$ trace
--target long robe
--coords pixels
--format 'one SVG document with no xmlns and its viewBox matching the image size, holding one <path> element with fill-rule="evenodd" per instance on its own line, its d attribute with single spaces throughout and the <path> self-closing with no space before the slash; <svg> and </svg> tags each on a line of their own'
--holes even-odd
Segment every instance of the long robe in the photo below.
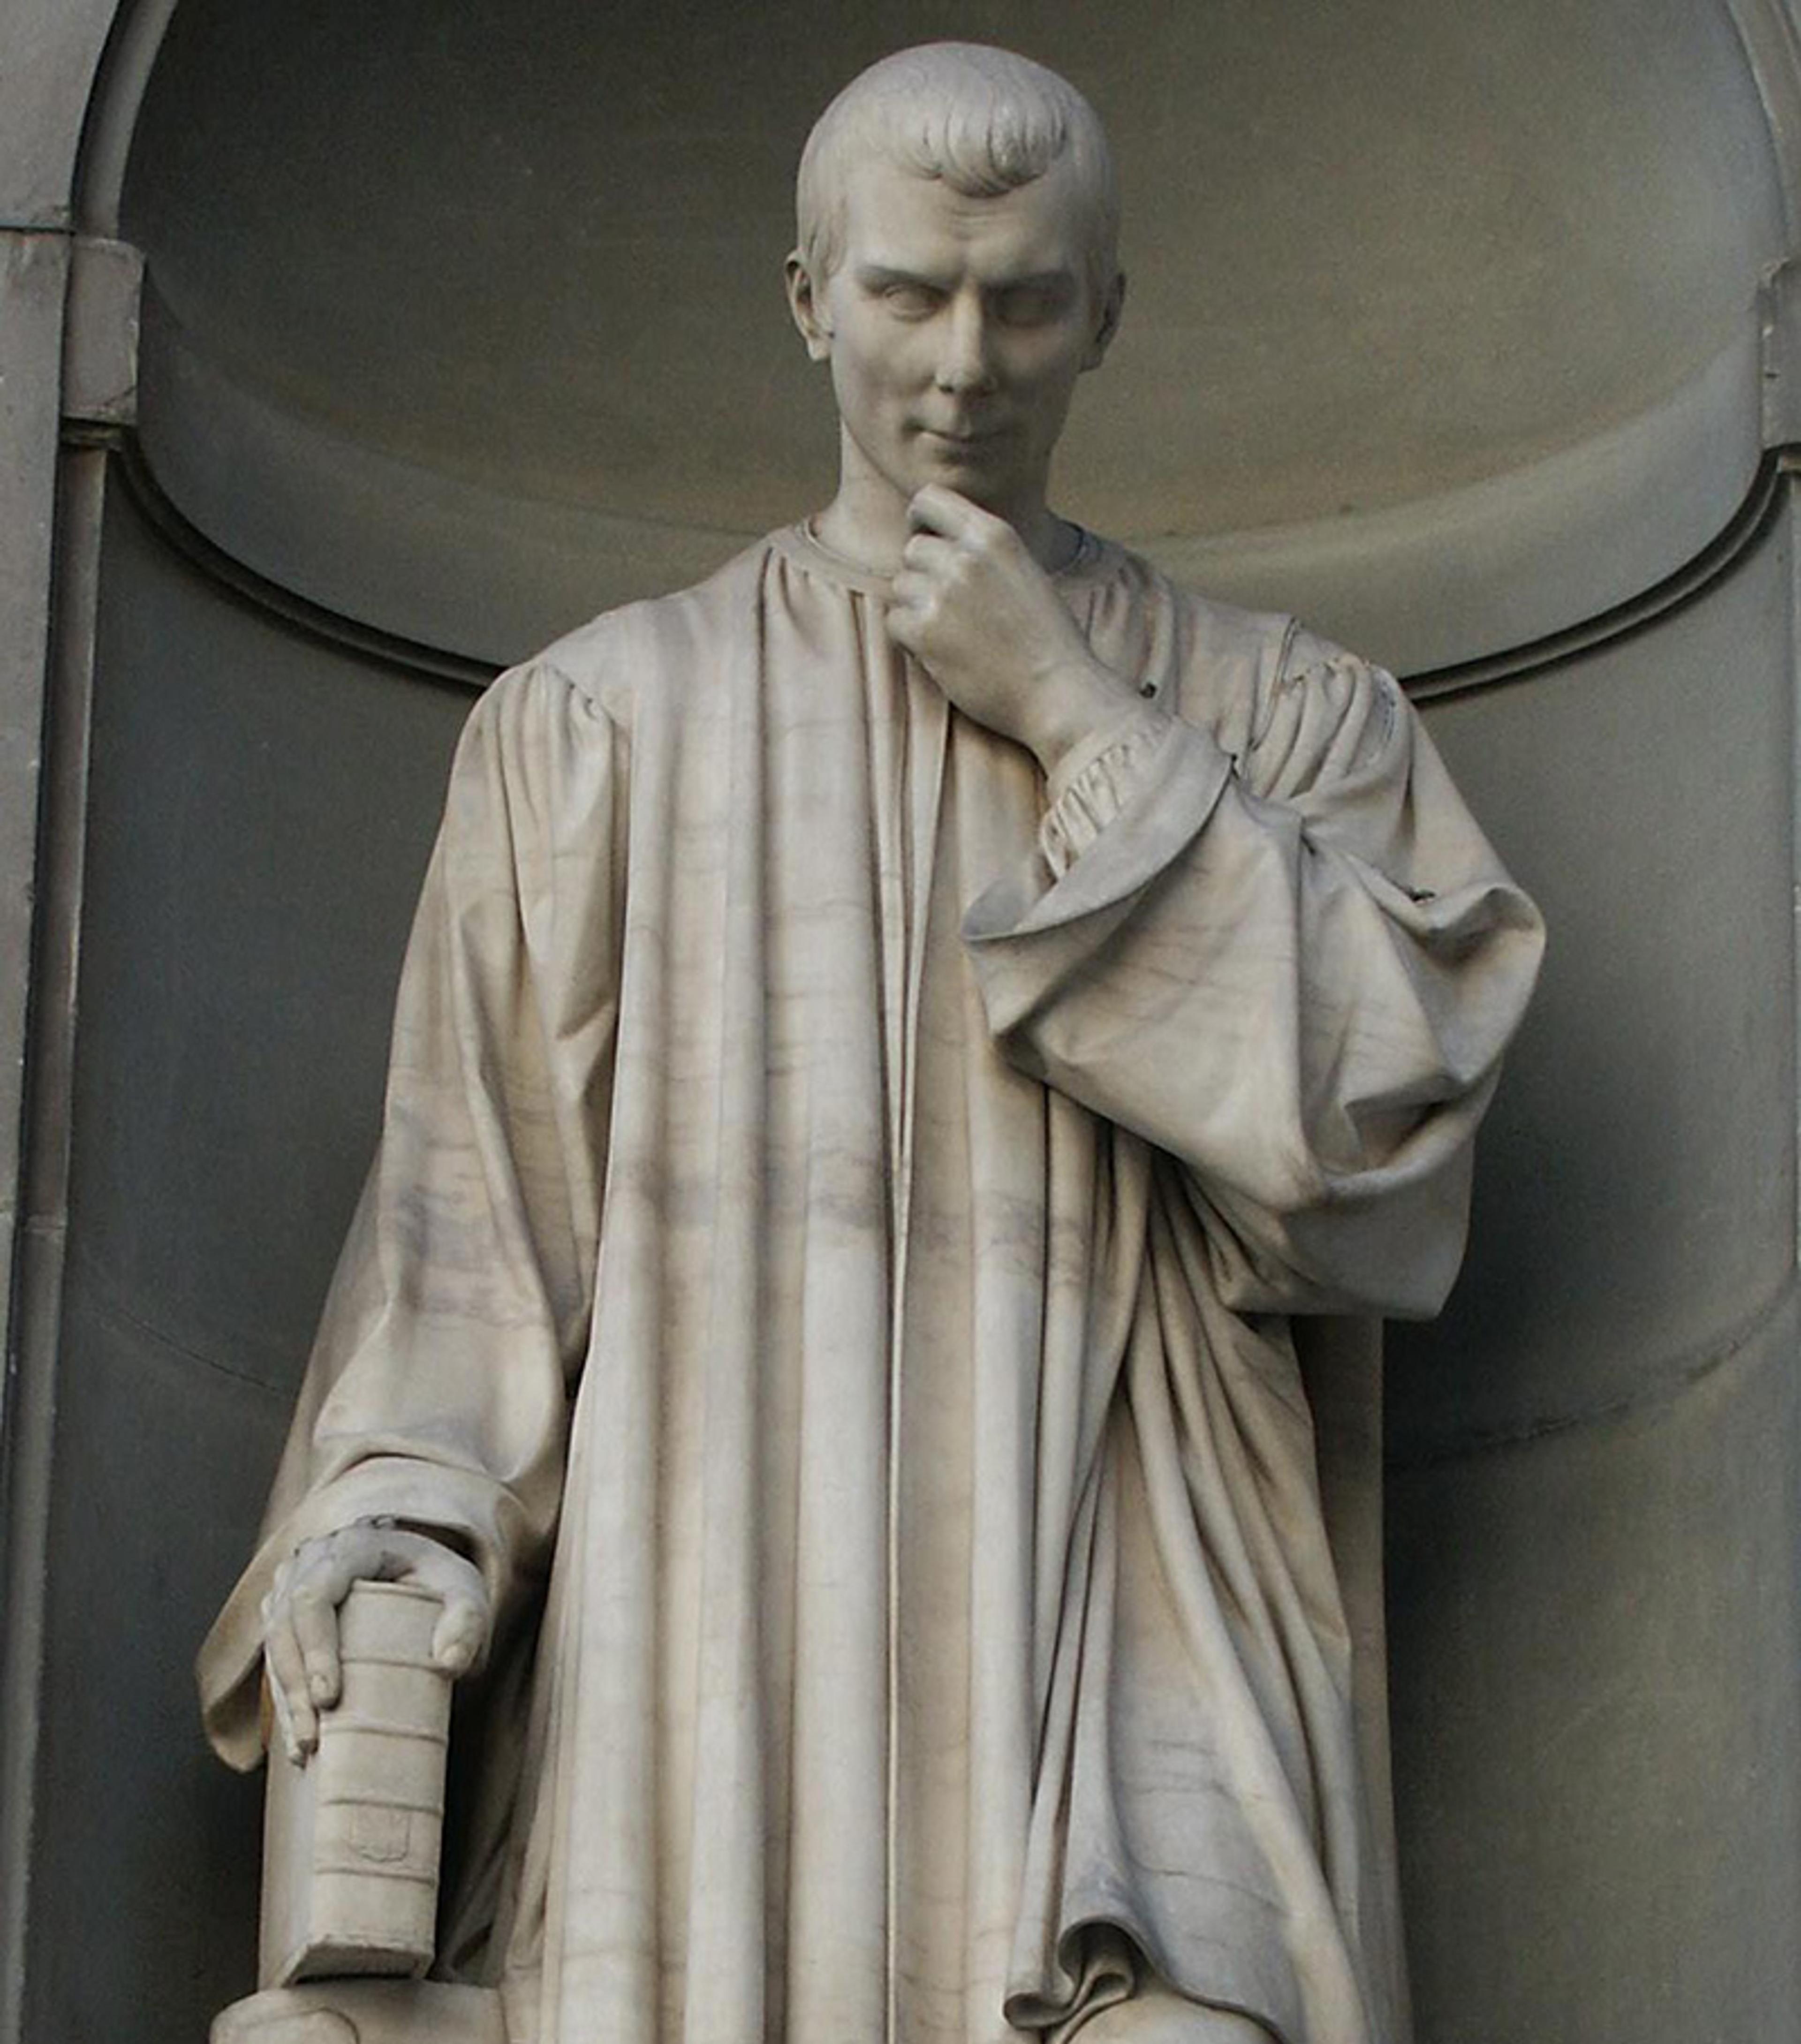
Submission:
<svg viewBox="0 0 1801 2044">
<path fill-rule="evenodd" d="M 298 1540 L 370 1513 L 441 1530 L 480 1562 L 501 1612 L 478 1810 L 447 1919 L 444 1965 L 501 1988 L 513 2044 L 995 2044 L 1027 2029 L 1058 2037 L 1145 1983 L 1254 2016 L 1283 2044 L 1392 2044 L 1396 2031 L 1352 1729 L 1351 1657 L 1288 1315 L 1434 1312 L 1462 1253 L 1473 1135 L 1537 968 L 1540 925 L 1473 824 L 1392 679 L 1295 626 L 1199 601 L 1117 547 L 1091 539 L 1057 584 L 1099 656 L 1138 694 L 1046 784 L 1027 752 L 962 717 L 885 635 L 885 588 L 795 530 L 772 536 L 691 591 L 605 615 L 492 686 L 463 739 L 400 987 L 381 1151 L 328 1306 L 259 1550 L 202 1652 L 202 1692 L 221 1751 L 253 1764 L 259 1600 Z"/>
</svg>

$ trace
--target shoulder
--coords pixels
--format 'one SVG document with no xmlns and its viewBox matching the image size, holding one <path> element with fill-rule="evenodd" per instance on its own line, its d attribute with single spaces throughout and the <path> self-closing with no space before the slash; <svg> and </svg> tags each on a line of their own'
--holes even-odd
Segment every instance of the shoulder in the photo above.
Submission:
<svg viewBox="0 0 1801 2044">
<path fill-rule="evenodd" d="M 1132 645 L 1134 661 L 1158 694 L 1185 718 L 1223 735 L 1240 725 L 1247 735 L 1288 662 L 1300 628 L 1291 614 L 1242 608 L 1182 586 L 1146 558 L 1116 543 L 1101 541 L 1107 571 L 1099 612 L 1115 613 L 1114 630 Z"/>
<path fill-rule="evenodd" d="M 742 644 L 744 628 L 751 622 L 773 544 L 772 535 L 743 550 L 701 582 L 680 590 L 637 601 L 605 612 L 559 637 L 495 685 L 531 675 L 541 685 L 566 686 L 604 714 L 628 724 L 639 692 L 691 688 L 734 644 Z"/>
<path fill-rule="evenodd" d="M 1122 542 L 1090 533 L 1088 536 L 1094 574 L 1109 586 L 1116 600 L 1180 617 L 1196 649 L 1219 658 L 1261 658 L 1280 649 L 1296 628 L 1295 618 L 1285 613 L 1247 609 L 1201 594 L 1180 583 L 1150 559 Z"/>
<path fill-rule="evenodd" d="M 1118 548 L 1119 590 L 1150 620 L 1150 636 L 1163 637 L 1173 708 L 1187 719 L 1208 728 L 1242 766 L 1258 753 L 1338 753 L 1361 759 L 1381 754 L 1404 736 L 1410 714 L 1403 691 L 1387 670 L 1315 632 L 1290 613 L 1247 609 L 1181 586 L 1141 556 Z"/>
</svg>

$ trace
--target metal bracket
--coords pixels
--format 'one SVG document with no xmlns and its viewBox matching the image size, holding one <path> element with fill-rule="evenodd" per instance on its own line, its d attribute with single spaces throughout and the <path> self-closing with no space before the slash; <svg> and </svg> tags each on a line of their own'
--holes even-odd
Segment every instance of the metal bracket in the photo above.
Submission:
<svg viewBox="0 0 1801 2044">
<path fill-rule="evenodd" d="M 73 236 L 63 333 L 61 411 L 66 425 L 111 428 L 136 423 L 140 299 L 144 266 L 142 252 L 129 243 L 95 236 Z"/>
</svg>

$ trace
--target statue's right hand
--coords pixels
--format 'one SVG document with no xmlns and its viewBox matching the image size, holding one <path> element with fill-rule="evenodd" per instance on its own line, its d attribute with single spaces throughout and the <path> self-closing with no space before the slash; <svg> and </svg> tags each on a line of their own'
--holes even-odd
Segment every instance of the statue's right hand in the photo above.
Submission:
<svg viewBox="0 0 1801 2044">
<path fill-rule="evenodd" d="M 336 1704 L 341 1689 L 337 1610 L 356 1581 L 405 1581 L 438 1594 L 444 1605 L 431 1642 L 433 1662 L 454 1677 L 475 1667 L 486 1651 L 491 1620 L 490 1597 L 478 1570 L 436 1538 L 382 1521 L 367 1520 L 306 1541 L 279 1567 L 263 1607 L 266 1666 L 271 1704 L 288 1758 L 299 1765 L 317 1746 L 319 1712 Z"/>
</svg>

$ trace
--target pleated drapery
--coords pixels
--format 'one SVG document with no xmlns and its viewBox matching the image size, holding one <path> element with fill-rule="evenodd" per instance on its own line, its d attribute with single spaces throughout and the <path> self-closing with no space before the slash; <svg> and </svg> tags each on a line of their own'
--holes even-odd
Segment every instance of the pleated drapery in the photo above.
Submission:
<svg viewBox="0 0 1801 2044">
<path fill-rule="evenodd" d="M 502 1642 L 532 1637 L 511 1615 L 543 1606 L 522 1712 L 490 1725 L 493 1815 L 461 1868 L 445 1958 L 501 1988 L 514 2044 L 1001 2044 L 1021 2028 L 1061 2034 L 1147 1981 L 1255 2017 L 1286 2044 L 1395 2044 L 1385 1882 L 1358 1784 L 1352 1661 L 1288 1315 L 1433 1311 L 1461 1254 L 1472 1136 L 1533 978 L 1541 937 L 1388 678 L 1294 628 L 1186 597 L 1120 549 L 1090 540 L 1058 585 L 1098 653 L 1136 692 L 1046 788 L 1028 755 L 962 718 L 885 637 L 883 588 L 795 531 L 772 536 L 695 590 L 606 616 L 493 686 L 465 734 L 400 991 L 382 1147 L 327 1312 L 259 1552 L 207 1643 L 202 1680 L 221 1749 L 252 1761 L 258 1600 L 298 1539 L 371 1512 L 445 1530 L 478 1557 L 501 1600 Z"/>
</svg>

